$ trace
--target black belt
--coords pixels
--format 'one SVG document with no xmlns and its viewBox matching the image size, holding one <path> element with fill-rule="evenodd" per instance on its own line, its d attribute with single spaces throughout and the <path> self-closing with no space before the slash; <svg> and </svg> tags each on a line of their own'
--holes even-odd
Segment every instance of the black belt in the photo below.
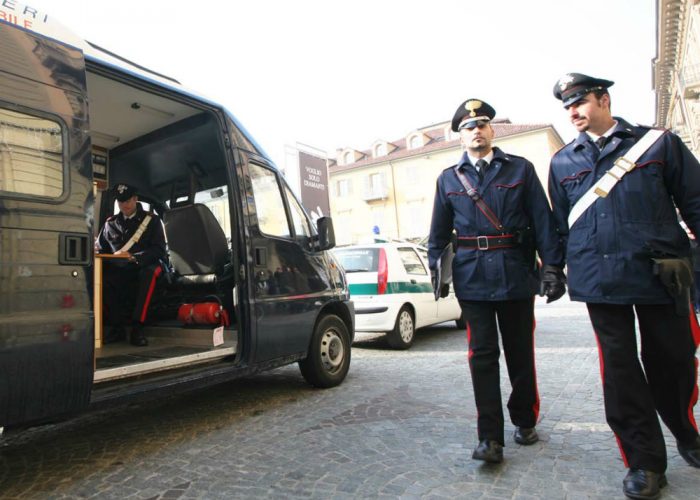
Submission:
<svg viewBox="0 0 700 500">
<path fill-rule="evenodd" d="M 457 239 L 457 247 L 472 248 L 480 250 L 488 250 L 504 248 L 512 248 L 518 246 L 516 235 L 508 234 L 502 234 L 504 235 L 484 236 L 472 236 L 474 237 L 460 236 Z"/>
</svg>

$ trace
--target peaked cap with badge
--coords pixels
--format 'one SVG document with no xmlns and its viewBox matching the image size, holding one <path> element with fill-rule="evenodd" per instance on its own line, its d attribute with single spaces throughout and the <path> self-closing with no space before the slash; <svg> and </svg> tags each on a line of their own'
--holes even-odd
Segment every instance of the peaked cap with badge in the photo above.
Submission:
<svg viewBox="0 0 700 500">
<path fill-rule="evenodd" d="M 113 191 L 114 195 L 118 201 L 123 202 L 128 200 L 132 197 L 136 195 L 136 189 L 132 186 L 127 184 L 121 183 L 114 186 Z"/>
<path fill-rule="evenodd" d="M 568 73 L 558 80 L 553 89 L 554 96 L 561 101 L 565 107 L 570 105 L 581 99 L 590 92 L 607 89 L 615 83 L 613 81 L 592 77 L 584 74 L 576 73 Z"/>
<path fill-rule="evenodd" d="M 465 101 L 459 106 L 454 115 L 451 124 L 452 131 L 456 132 L 468 125 L 475 122 L 481 122 L 488 123 L 493 119 L 496 113 L 495 109 L 486 102 L 472 98 Z"/>
</svg>

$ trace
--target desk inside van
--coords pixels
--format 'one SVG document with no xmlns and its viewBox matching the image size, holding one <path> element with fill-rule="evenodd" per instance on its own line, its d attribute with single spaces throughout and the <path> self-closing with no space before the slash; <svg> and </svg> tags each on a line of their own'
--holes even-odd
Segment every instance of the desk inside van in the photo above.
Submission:
<svg viewBox="0 0 700 500">
<path fill-rule="evenodd" d="M 93 298 L 94 310 L 94 328 L 95 348 L 98 349 L 102 347 L 103 343 L 103 260 L 125 260 L 129 257 L 125 255 L 103 254 L 94 254 L 94 294 Z"/>
</svg>

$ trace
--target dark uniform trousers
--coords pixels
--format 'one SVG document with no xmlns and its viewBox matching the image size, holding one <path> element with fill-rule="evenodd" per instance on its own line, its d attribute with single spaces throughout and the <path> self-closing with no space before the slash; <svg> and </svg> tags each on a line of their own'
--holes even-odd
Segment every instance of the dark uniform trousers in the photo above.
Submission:
<svg viewBox="0 0 700 500">
<path fill-rule="evenodd" d="M 151 301 L 158 277 L 163 273 L 159 264 L 141 267 L 131 263 L 124 265 L 117 262 L 107 261 L 105 268 L 105 315 L 106 323 L 111 326 L 124 326 L 129 324 L 144 323 L 147 316 L 147 311 Z"/>
<path fill-rule="evenodd" d="M 615 434 L 626 466 L 664 473 L 667 464 L 666 449 L 660 425 L 656 413 L 657 411 L 676 439 L 682 443 L 692 441 L 698 433 L 692 410 L 698 398 L 697 375 L 698 364 L 695 354 L 700 338 L 700 328 L 693 312 L 688 318 L 675 315 L 674 305 L 620 305 L 587 303 L 589 314 L 598 341 L 601 373 L 607 422 Z M 640 327 L 641 345 L 641 366 L 638 358 L 635 328 L 635 310 Z"/>
<path fill-rule="evenodd" d="M 534 298 L 520 300 L 494 301 L 460 301 L 467 325 L 467 333 L 469 348 L 468 357 L 478 416 L 478 440 L 494 440 L 504 445 L 504 422 L 500 386 L 499 358 L 500 354 L 498 333 L 500 329 L 507 368 L 512 388 L 512 392 L 507 405 L 512 423 L 517 426 L 530 428 L 535 426 L 539 415 L 539 396 L 537 388 L 534 352 Z"/>
</svg>

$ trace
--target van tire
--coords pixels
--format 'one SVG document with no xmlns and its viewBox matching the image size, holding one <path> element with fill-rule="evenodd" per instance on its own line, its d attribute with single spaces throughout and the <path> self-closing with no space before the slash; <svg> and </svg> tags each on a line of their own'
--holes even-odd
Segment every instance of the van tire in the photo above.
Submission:
<svg viewBox="0 0 700 500">
<path fill-rule="evenodd" d="M 415 319 L 411 310 L 408 306 L 404 305 L 398 313 L 394 328 L 392 331 L 388 332 L 386 336 L 389 346 L 394 349 L 403 350 L 409 349 L 413 343 L 415 336 Z"/>
<path fill-rule="evenodd" d="M 459 318 L 455 320 L 456 328 L 460 329 L 461 330 L 466 330 L 467 326 L 467 322 L 464 316 L 464 313 L 462 312 Z"/>
<path fill-rule="evenodd" d="M 346 324 L 337 316 L 332 314 L 323 317 L 318 322 L 314 331 L 306 358 L 298 362 L 301 374 L 308 383 L 318 388 L 328 388 L 336 386 L 343 382 L 349 369 L 351 356 L 350 338 Z"/>
</svg>

